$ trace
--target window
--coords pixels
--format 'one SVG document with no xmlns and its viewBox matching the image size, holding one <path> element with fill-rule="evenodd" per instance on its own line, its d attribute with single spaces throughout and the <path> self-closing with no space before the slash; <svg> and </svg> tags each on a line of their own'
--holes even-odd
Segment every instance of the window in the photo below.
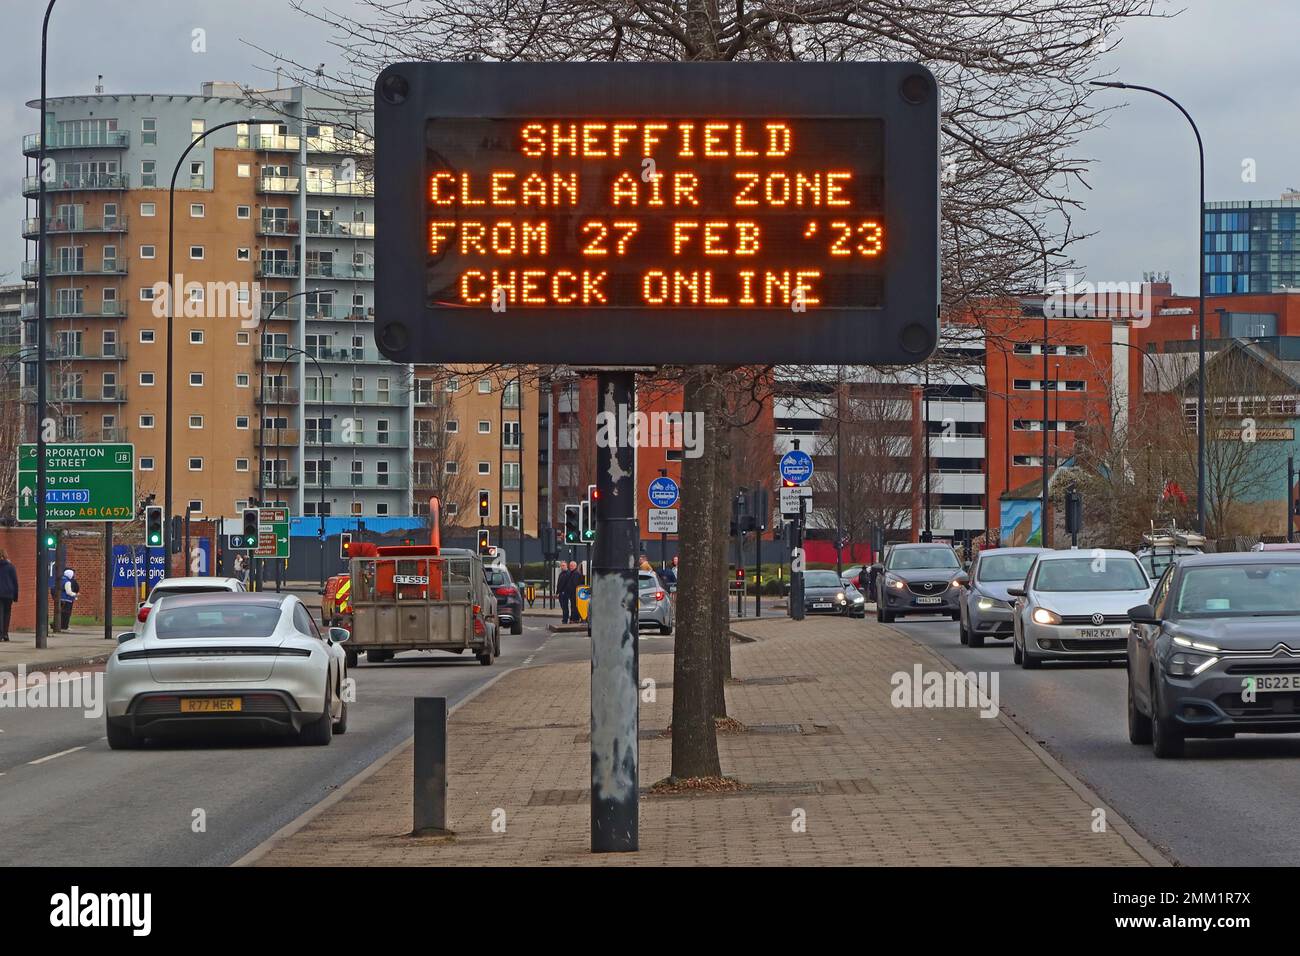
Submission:
<svg viewBox="0 0 1300 956">
<path fill-rule="evenodd" d="M 387 404 L 390 399 L 390 379 L 386 377 L 376 379 L 377 400 L 381 403 Z"/>
<path fill-rule="evenodd" d="M 480 461 L 478 464 L 478 474 L 486 476 L 491 474 L 491 467 L 490 462 L 484 461 Z"/>
<path fill-rule="evenodd" d="M 457 461 L 448 460 L 444 464 L 444 473 L 448 475 L 457 475 L 459 470 Z"/>
<path fill-rule="evenodd" d="M 245 373 L 238 373 L 235 378 L 235 383 L 236 387 L 245 388 L 249 387 L 250 381 L 249 375 Z"/>
<path fill-rule="evenodd" d="M 139 460 L 139 469 L 142 471 L 154 471 L 154 457 L 141 457 Z"/>
<path fill-rule="evenodd" d="M 201 330 L 190 330 L 189 337 L 190 344 L 195 345 L 200 345 L 204 343 L 204 332 Z"/>
<path fill-rule="evenodd" d="M 236 257 L 237 261 L 251 261 L 251 251 L 249 247 L 239 247 L 237 250 Z"/>
<path fill-rule="evenodd" d="M 236 344 L 242 346 L 247 346 L 251 343 L 250 333 L 245 331 L 240 331 L 236 333 Z"/>
<path fill-rule="evenodd" d="M 521 484 L 520 465 L 518 462 L 508 462 L 502 464 L 502 484 L 504 490 L 518 490 Z"/>
<path fill-rule="evenodd" d="M 487 378 L 481 378 L 477 384 L 477 389 L 480 394 L 487 394 L 491 392 L 491 381 Z"/>
<path fill-rule="evenodd" d="M 248 472 L 250 469 L 250 461 L 246 458 L 237 458 L 235 461 L 235 470 L 238 472 Z"/>
<path fill-rule="evenodd" d="M 191 415 L 189 418 L 189 428 L 194 429 L 203 429 L 203 415 Z"/>
<path fill-rule="evenodd" d="M 454 377 L 448 379 L 445 386 L 445 391 L 449 393 L 454 393 L 459 391 L 459 379 Z"/>
<path fill-rule="evenodd" d="M 491 422 L 488 420 L 480 420 L 477 424 L 477 430 L 479 434 L 491 434 Z"/>
<path fill-rule="evenodd" d="M 155 373 L 151 372 L 140 372 L 138 380 L 140 386 L 153 386 L 155 383 Z"/>
<path fill-rule="evenodd" d="M 389 462 L 380 460 L 376 464 L 376 477 L 378 485 L 385 486 L 389 485 Z"/>
<path fill-rule="evenodd" d="M 192 188 L 200 189 L 205 186 L 205 165 L 203 161 L 199 160 L 190 162 L 190 184 Z"/>
<path fill-rule="evenodd" d="M 388 504 L 380 502 L 376 504 L 376 514 L 379 516 L 386 516 L 388 513 Z"/>
<path fill-rule="evenodd" d="M 205 208 L 203 203 L 192 203 L 190 206 L 190 214 L 191 218 L 204 218 Z"/>
<path fill-rule="evenodd" d="M 202 500 L 192 499 L 187 502 L 187 509 L 190 514 L 203 512 L 203 504 Z"/>
<path fill-rule="evenodd" d="M 141 329 L 139 333 L 139 342 L 142 344 L 153 344 L 156 338 L 156 334 L 154 330 L 150 329 Z"/>
<path fill-rule="evenodd" d="M 250 425 L 250 420 L 248 416 L 237 416 L 235 419 L 235 428 L 239 430 L 247 430 Z"/>
<path fill-rule="evenodd" d="M 517 449 L 520 447 L 521 431 L 521 422 L 505 422 L 502 426 L 502 441 L 503 447 L 508 448 Z"/>
<path fill-rule="evenodd" d="M 362 461 L 351 461 L 351 484 L 358 487 L 364 483 L 364 466 Z"/>
<path fill-rule="evenodd" d="M 202 372 L 191 372 L 189 375 L 189 385 L 197 387 L 202 387 L 204 380 L 204 376 Z"/>
<path fill-rule="evenodd" d="M 155 289 L 151 286 L 146 287 L 140 287 L 139 294 L 140 301 L 149 302 L 153 301 L 155 298 Z"/>
<path fill-rule="evenodd" d="M 143 217 L 154 217 L 156 214 L 156 203 L 152 202 L 142 202 L 140 205 L 140 215 Z"/>
<path fill-rule="evenodd" d="M 156 168 L 156 161 L 152 160 L 141 160 L 141 187 L 148 188 L 157 186 Z"/>
<path fill-rule="evenodd" d="M 241 163 L 236 165 L 236 175 L 240 178 L 251 178 L 251 164 Z"/>
<path fill-rule="evenodd" d="M 248 205 L 238 205 L 236 211 L 237 219 L 251 219 L 251 207 Z"/>
<path fill-rule="evenodd" d="M 141 121 L 141 146 L 157 146 L 157 118 L 144 117 Z"/>
<path fill-rule="evenodd" d="M 363 514 L 362 503 L 358 501 L 351 502 L 351 514 L 355 516 L 359 516 Z"/>
<path fill-rule="evenodd" d="M 139 255 L 141 259 L 156 259 L 156 250 L 154 245 L 141 245 L 139 248 Z"/>
<path fill-rule="evenodd" d="M 153 415 L 140 415 L 138 421 L 139 427 L 142 429 L 151 429 L 155 427 L 155 419 Z"/>
<path fill-rule="evenodd" d="M 203 457 L 192 457 L 188 459 L 188 467 L 190 471 L 199 471 L 203 470 Z"/>
<path fill-rule="evenodd" d="M 189 257 L 193 260 L 200 260 L 204 259 L 204 247 L 200 245 L 193 245 L 189 247 Z"/>
<path fill-rule="evenodd" d="M 446 505 L 446 511 L 449 516 L 455 516 L 458 512 L 458 504 L 454 502 L 448 502 Z"/>
<path fill-rule="evenodd" d="M 503 391 L 503 405 L 507 408 L 520 408 L 520 386 L 517 380 L 506 385 Z"/>
<path fill-rule="evenodd" d="M 205 133 L 205 121 L 202 119 L 192 119 L 191 128 L 192 142 L 197 140 Z"/>
<path fill-rule="evenodd" d="M 458 420 L 454 419 L 450 419 L 445 422 L 445 431 L 448 433 L 457 433 L 459 429 Z"/>
</svg>

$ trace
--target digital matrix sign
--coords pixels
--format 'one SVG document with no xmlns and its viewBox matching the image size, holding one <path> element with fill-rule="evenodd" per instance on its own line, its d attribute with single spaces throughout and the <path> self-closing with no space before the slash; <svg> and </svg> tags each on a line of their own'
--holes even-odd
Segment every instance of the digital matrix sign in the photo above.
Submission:
<svg viewBox="0 0 1300 956">
<path fill-rule="evenodd" d="M 561 362 L 574 365 L 741 363 L 901 363 L 918 361 L 931 351 L 937 334 L 938 268 L 937 90 L 929 73 L 912 64 L 423 64 L 397 64 L 381 74 L 376 93 L 377 269 L 376 338 L 385 354 L 397 361 Z"/>
</svg>

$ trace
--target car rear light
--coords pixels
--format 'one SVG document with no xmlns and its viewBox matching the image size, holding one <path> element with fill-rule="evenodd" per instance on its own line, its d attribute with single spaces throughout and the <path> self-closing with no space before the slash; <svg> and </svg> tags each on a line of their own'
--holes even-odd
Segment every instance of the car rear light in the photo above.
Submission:
<svg viewBox="0 0 1300 956">
<path fill-rule="evenodd" d="M 655 592 L 655 599 L 658 603 L 665 599 L 665 593 L 661 590 Z"/>
<path fill-rule="evenodd" d="M 486 631 L 484 622 L 482 616 L 482 607 L 476 604 L 472 606 L 473 618 L 473 628 L 475 637 L 481 637 L 485 636 Z"/>
<path fill-rule="evenodd" d="M 139 609 L 137 617 L 137 621 L 142 623 L 145 622 L 150 611 L 150 607 L 146 605 Z"/>
<path fill-rule="evenodd" d="M 499 596 L 506 597 L 513 595 L 513 588 L 506 586 L 502 586 L 495 589 L 495 593 Z"/>
</svg>

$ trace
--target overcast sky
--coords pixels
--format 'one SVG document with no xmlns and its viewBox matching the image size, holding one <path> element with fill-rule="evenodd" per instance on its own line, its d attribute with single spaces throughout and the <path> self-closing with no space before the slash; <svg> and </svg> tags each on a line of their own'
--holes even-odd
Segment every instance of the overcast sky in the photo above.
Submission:
<svg viewBox="0 0 1300 956">
<path fill-rule="evenodd" d="M 1300 3 L 1288 0 L 1184 0 L 1185 8 L 1175 19 L 1131 23 L 1101 63 L 1117 72 L 1115 78 L 1156 87 L 1180 100 L 1196 119 L 1206 143 L 1208 200 L 1276 199 L 1286 186 L 1300 187 L 1300 99 L 1297 95 L 1296 41 L 1300 34 Z M 326 32 L 278 0 L 59 0 L 51 21 L 49 95 L 90 94 L 101 72 L 106 92 L 197 93 L 200 82 L 214 78 L 274 86 L 267 59 L 247 43 L 276 48 L 303 63 L 334 62 Z M 1176 291 L 1196 292 L 1196 155 L 1191 131 L 1176 110 L 1150 94 L 1105 90 L 1099 96 L 1130 104 L 1082 142 L 1081 153 L 1097 160 L 1075 229 L 1098 234 L 1076 248 L 1076 258 L 1093 280 L 1138 280 L 1144 270 L 1170 271 Z M 37 116 L 23 104 L 39 95 L 39 29 L 45 0 L 4 0 L 8 26 L 0 39 L 0 155 L 8 158 L 0 167 L 0 272 L 13 282 L 26 251 L 19 222 L 28 213 L 19 188 L 25 166 L 20 137 L 38 129 Z M 191 32 L 198 26 L 206 31 L 207 53 L 191 53 Z M 1255 160 L 1256 182 L 1242 182 L 1242 159 Z M 356 6 L 355 0 L 330 0 L 325 6 L 338 12 Z"/>
</svg>

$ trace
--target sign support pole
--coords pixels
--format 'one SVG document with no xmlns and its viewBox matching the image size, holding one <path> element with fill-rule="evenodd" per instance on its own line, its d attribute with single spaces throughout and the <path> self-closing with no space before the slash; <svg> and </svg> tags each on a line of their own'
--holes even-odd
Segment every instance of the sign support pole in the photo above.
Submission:
<svg viewBox="0 0 1300 956">
<path fill-rule="evenodd" d="M 596 543 L 591 566 L 593 586 L 589 620 L 591 627 L 591 794 L 590 801 L 591 847 L 593 853 L 636 851 L 639 847 L 639 725 L 638 702 L 639 668 L 636 607 L 638 580 L 636 561 L 639 544 L 636 504 L 635 448 L 616 439 L 611 447 L 597 446 Z M 597 373 L 597 408 L 615 422 L 620 409 L 633 409 L 635 373 L 629 370 L 602 370 Z"/>
<path fill-rule="evenodd" d="M 106 522 L 104 528 L 104 640 L 112 640 L 113 595 L 113 522 Z"/>
</svg>

